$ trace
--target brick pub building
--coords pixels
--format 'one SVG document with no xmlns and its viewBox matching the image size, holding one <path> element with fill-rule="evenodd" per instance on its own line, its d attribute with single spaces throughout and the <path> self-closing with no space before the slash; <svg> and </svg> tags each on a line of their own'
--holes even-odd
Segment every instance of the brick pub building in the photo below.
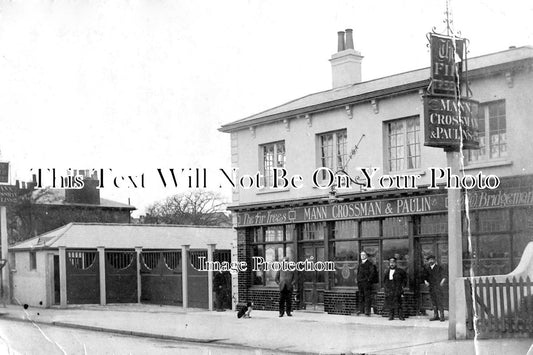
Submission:
<svg viewBox="0 0 533 355">
<path fill-rule="evenodd" d="M 260 256 L 271 262 L 286 256 L 296 261 L 309 259 L 335 262 L 335 272 L 299 272 L 296 308 L 337 314 L 353 314 L 357 305 L 357 288 L 356 277 L 360 251 L 365 250 L 379 269 L 380 280 L 375 286 L 374 313 L 381 313 L 384 299 L 382 279 L 390 257 L 397 257 L 399 266 L 408 272 L 408 287 L 405 291 L 404 308 L 410 316 L 430 307 L 429 293 L 420 276 L 427 255 L 436 254 L 438 263 L 446 265 L 448 257 L 447 194 L 444 188 L 430 189 L 432 174 L 430 168 L 446 168 L 446 156 L 442 150 L 424 146 L 424 112 L 422 98 L 429 84 L 429 67 L 368 81 L 361 81 L 362 54 L 354 49 L 352 31 L 339 32 L 338 51 L 330 58 L 334 88 L 305 96 L 246 118 L 223 125 L 220 130 L 231 134 L 232 166 L 239 169 L 239 175 L 261 173 L 264 188 L 234 189 L 232 206 L 238 237 L 238 259 L 252 265 L 252 256 Z M 478 118 L 480 149 L 463 151 L 464 174 L 475 176 L 479 173 L 498 176 L 502 182 L 497 189 L 468 190 L 469 210 L 463 212 L 463 263 L 465 275 L 491 275 L 508 273 L 516 267 L 533 231 L 533 147 L 528 136 L 533 128 L 531 103 L 533 99 L 533 48 L 527 46 L 509 49 L 469 59 L 468 74 L 474 99 L 480 102 Z M 342 170 L 354 178 L 363 176 L 359 168 L 377 168 L 374 182 L 380 176 L 420 175 L 415 189 L 379 188 L 365 189 L 356 184 L 349 188 L 322 189 L 313 186 L 313 174 L 321 167 L 329 168 L 334 173 Z M 249 269 L 238 274 L 238 299 L 239 303 L 252 301 L 257 309 L 277 310 L 279 293 L 273 273 Z M 287 176 L 302 175 L 301 188 L 271 189 L 274 177 L 272 168 L 285 168 Z M 318 183 L 325 185 L 330 175 L 321 170 L 316 176 Z M 467 220 L 472 237 L 468 239 Z M 357 144 L 357 155 L 350 154 Z M 446 179 L 437 179 L 443 185 Z"/>
</svg>

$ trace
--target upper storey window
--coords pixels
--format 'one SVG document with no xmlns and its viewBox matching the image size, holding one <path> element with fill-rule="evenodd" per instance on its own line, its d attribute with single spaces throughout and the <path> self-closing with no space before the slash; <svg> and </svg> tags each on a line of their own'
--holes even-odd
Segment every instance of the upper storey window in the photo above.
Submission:
<svg viewBox="0 0 533 355">
<path fill-rule="evenodd" d="M 330 132 L 318 135 L 318 140 L 320 159 L 320 167 L 325 167 L 331 169 L 334 173 L 344 168 L 347 161 L 347 130 L 340 130 L 338 131 Z M 326 178 L 326 173 L 324 170 L 322 178 Z"/>
<path fill-rule="evenodd" d="M 484 104 L 480 104 L 478 117 L 479 141 L 480 149 L 469 150 L 467 154 L 467 161 L 471 163 L 479 161 L 484 161 L 494 159 L 503 158 L 507 156 L 506 121 L 505 99 Z"/>
<path fill-rule="evenodd" d="M 420 121 L 419 117 L 413 117 L 409 118 L 396 120 L 386 123 L 386 128 L 388 144 L 388 158 L 387 156 L 388 170 L 391 172 L 402 171 L 410 169 L 417 169 L 421 167 L 420 140 Z"/>
<path fill-rule="evenodd" d="M 262 167 L 264 178 L 265 186 L 273 187 L 273 168 L 285 168 L 286 158 L 285 144 L 284 140 L 279 142 L 271 143 L 260 146 L 261 151 L 262 155 Z"/>
</svg>

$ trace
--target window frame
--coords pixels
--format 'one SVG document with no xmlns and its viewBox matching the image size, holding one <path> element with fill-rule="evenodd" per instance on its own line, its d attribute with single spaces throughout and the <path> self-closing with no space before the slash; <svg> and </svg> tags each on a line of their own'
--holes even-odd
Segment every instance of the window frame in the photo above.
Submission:
<svg viewBox="0 0 533 355">
<path fill-rule="evenodd" d="M 422 159 L 421 128 L 420 117 L 418 114 L 414 116 L 405 117 L 384 122 L 384 137 L 386 141 L 385 150 L 385 157 L 384 161 L 386 165 L 384 171 L 391 173 L 397 173 L 421 169 L 422 165 Z M 397 144 L 392 147 L 391 129 L 392 125 L 401 122 L 403 123 L 401 132 L 394 136 L 402 136 L 403 141 L 401 146 Z M 403 154 L 401 158 L 396 157 L 392 159 L 392 152 L 394 148 L 397 152 L 400 148 Z M 413 132 L 408 130 L 408 121 L 412 119 L 415 123 Z M 401 169 L 396 166 L 393 170 L 392 160 L 394 160 L 397 164 L 400 159 L 402 162 L 402 167 Z M 408 168 L 408 162 L 414 158 L 414 167 Z M 414 134 L 414 142 L 411 144 L 408 138 L 410 134 Z M 409 147 L 414 145 L 414 154 L 409 155 Z"/>
<path fill-rule="evenodd" d="M 319 133 L 316 134 L 317 160 L 317 168 L 326 168 L 331 169 L 334 174 L 340 170 L 344 169 L 349 157 L 348 150 L 348 139 L 347 128 Z M 331 134 L 331 155 L 325 155 L 324 150 L 323 137 L 330 136 Z M 322 171 L 319 177 L 322 181 L 327 178 L 326 171 Z M 344 134 L 344 141 L 339 141 L 339 134 Z M 328 160 L 331 160 L 331 166 L 328 166 Z"/>
<path fill-rule="evenodd" d="M 278 140 L 280 141 L 271 142 L 259 145 L 259 150 L 260 170 L 262 174 L 262 178 L 264 187 L 268 189 L 273 187 L 273 168 L 286 168 L 286 161 L 287 153 L 286 149 L 285 140 Z M 266 163 L 267 161 L 266 156 L 266 148 L 273 147 L 272 158 L 272 166 L 267 168 Z M 281 144 L 283 147 L 283 160 L 281 166 L 279 161 L 280 155 L 278 150 Z M 279 187 L 279 181 L 278 184 Z"/>
<path fill-rule="evenodd" d="M 253 236 L 250 244 L 252 248 L 252 257 L 259 256 L 263 257 L 267 262 L 266 253 L 267 247 L 270 245 L 282 245 L 283 251 L 283 255 L 279 259 L 282 257 L 287 257 L 288 245 L 292 246 L 293 250 L 293 258 L 295 257 L 297 252 L 296 248 L 297 234 L 295 224 L 288 224 L 284 225 L 273 225 L 258 227 L 254 227 L 250 228 L 250 234 Z M 267 277 L 265 271 L 252 271 L 251 287 L 276 287 L 273 285 L 267 285 Z M 268 227 L 275 228 L 282 228 L 282 240 L 276 240 L 266 241 L 267 231 Z M 254 278 L 259 272 L 262 276 L 262 283 L 260 284 L 255 282 Z M 256 255 L 254 250 L 262 248 L 262 255 Z M 292 232 L 292 235 L 289 239 L 288 237 Z M 291 231 L 287 231 L 290 227 Z"/>
<path fill-rule="evenodd" d="M 509 158 L 508 151 L 508 144 L 507 133 L 508 129 L 507 124 L 507 118 L 506 99 L 501 99 L 480 103 L 477 120 L 478 127 L 483 127 L 483 132 L 479 131 L 480 149 L 469 149 L 465 161 L 466 165 L 472 165 L 477 163 L 481 163 L 501 160 Z M 498 143 L 494 145 L 498 146 L 498 155 L 494 157 L 492 155 L 491 123 L 491 115 L 490 117 L 491 107 L 498 109 L 498 105 L 502 105 L 503 111 L 503 117 L 498 114 L 492 117 L 498 121 L 498 129 L 496 130 L 498 138 Z M 502 117 L 506 127 L 502 130 L 500 125 Z M 503 133 L 505 137 L 503 144 L 501 142 L 501 134 Z M 505 146 L 504 154 L 502 154 L 501 146 Z M 484 119 L 482 123 L 480 122 L 481 118 Z"/>
</svg>

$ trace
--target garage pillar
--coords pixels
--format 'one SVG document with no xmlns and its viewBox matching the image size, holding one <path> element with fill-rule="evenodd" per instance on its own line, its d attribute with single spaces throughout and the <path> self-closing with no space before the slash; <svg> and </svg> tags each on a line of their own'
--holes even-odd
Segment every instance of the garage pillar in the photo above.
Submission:
<svg viewBox="0 0 533 355">
<path fill-rule="evenodd" d="M 97 247 L 99 258 L 99 271 L 100 293 L 100 305 L 103 305 L 102 306 L 106 305 L 106 280 L 105 259 L 105 248 L 106 247 L 100 246 L 98 247 Z"/>
<path fill-rule="evenodd" d="M 141 268 L 141 257 L 142 247 L 135 247 L 136 254 L 136 258 L 137 262 L 136 261 L 137 279 L 137 303 L 141 304 L 141 292 L 142 288 L 141 281 L 141 272 L 140 274 Z"/>
<path fill-rule="evenodd" d="M 60 308 L 67 308 L 67 283 L 66 264 L 67 260 L 66 259 L 66 246 L 59 246 L 59 262 L 60 284 Z"/>
<path fill-rule="evenodd" d="M 207 257 L 209 266 L 208 271 L 208 307 L 209 311 L 213 311 L 213 272 L 212 268 L 213 262 L 213 255 L 216 245 L 217 244 L 208 244 L 208 252 Z"/>
<path fill-rule="evenodd" d="M 188 273 L 189 257 L 188 259 L 190 245 L 183 245 L 181 246 L 182 260 L 182 302 L 184 311 L 186 311 L 188 307 Z"/>
</svg>

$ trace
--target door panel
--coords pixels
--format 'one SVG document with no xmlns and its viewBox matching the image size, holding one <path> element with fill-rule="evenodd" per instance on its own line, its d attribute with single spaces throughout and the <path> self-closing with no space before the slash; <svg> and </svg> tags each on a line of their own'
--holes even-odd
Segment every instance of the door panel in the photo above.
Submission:
<svg viewBox="0 0 533 355">
<path fill-rule="evenodd" d="M 324 300 L 325 278 L 326 278 L 325 271 L 317 272 L 319 271 L 303 271 L 303 299 L 306 309 L 317 310 L 323 310 Z M 300 260 L 305 261 L 306 259 L 311 260 L 314 262 L 319 261 L 325 261 L 325 253 L 323 244 L 315 244 L 311 245 L 305 245 L 301 246 Z"/>
</svg>

